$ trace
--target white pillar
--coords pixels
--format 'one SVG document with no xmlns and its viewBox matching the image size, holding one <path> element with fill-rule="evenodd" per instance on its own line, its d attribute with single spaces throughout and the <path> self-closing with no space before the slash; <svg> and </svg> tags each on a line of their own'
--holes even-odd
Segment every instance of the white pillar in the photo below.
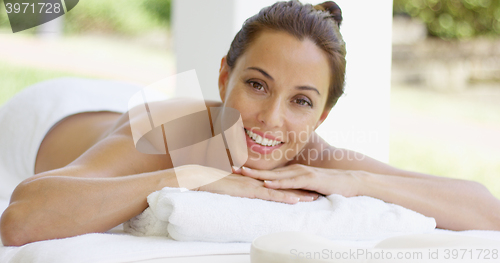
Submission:
<svg viewBox="0 0 500 263">
<path fill-rule="evenodd" d="M 173 24 L 174 46 L 177 72 L 181 72 L 193 69 L 196 69 L 197 76 L 205 99 L 220 100 L 218 92 L 218 74 L 221 58 L 226 55 L 231 42 L 235 35 L 241 27 L 245 19 L 255 14 L 262 8 L 275 2 L 276 1 L 269 0 L 173 0 Z M 177 94 L 182 94 L 182 91 L 176 91 Z"/>
<path fill-rule="evenodd" d="M 341 31 L 347 44 L 347 60 L 346 95 L 340 99 L 328 118 L 317 130 L 319 134 L 334 146 L 358 151 L 382 161 L 388 162 L 389 150 L 389 120 L 392 20 L 392 0 L 381 1 L 365 0 L 336 0 L 343 12 L 344 21 L 341 27 Z M 178 73 L 195 68 L 205 99 L 219 100 L 217 81 L 221 58 L 227 53 L 230 43 L 245 20 L 256 13 L 263 7 L 273 4 L 275 0 L 173 0 L 173 20 L 174 42 Z M 324 1 L 303 0 L 302 2 L 316 4 Z"/>
<path fill-rule="evenodd" d="M 63 33 L 64 21 L 64 15 L 50 21 L 40 25 L 37 28 L 37 33 L 36 31 L 37 36 L 43 39 L 57 39 L 61 37 Z"/>
<path fill-rule="evenodd" d="M 336 147 L 351 149 L 368 155 L 381 161 L 388 162 L 389 156 L 390 104 L 391 65 L 392 51 L 392 0 L 375 1 L 371 0 L 337 0 L 336 2 L 341 7 L 344 19 L 341 27 L 341 31 L 347 46 L 347 61 L 345 94 L 334 108 L 326 121 L 318 129 L 318 133 L 330 143 Z M 314 5 L 324 1 L 311 1 Z"/>
</svg>

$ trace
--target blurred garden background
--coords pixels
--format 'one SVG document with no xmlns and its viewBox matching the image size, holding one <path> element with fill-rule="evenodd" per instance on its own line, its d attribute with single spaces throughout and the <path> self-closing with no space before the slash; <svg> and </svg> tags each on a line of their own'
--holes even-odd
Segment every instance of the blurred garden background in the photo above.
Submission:
<svg viewBox="0 0 500 263">
<path fill-rule="evenodd" d="M 391 127 L 390 164 L 402 168 L 436 175 L 480 181 L 485 185 L 500 199 L 500 0 L 394 0 L 392 85 L 391 92 Z M 113 79 L 147 85 L 175 73 L 175 64 L 170 27 L 171 0 L 83 0 L 57 23 L 41 26 L 12 35 L 3 2 L 0 0 L 0 105 L 20 90 L 35 83 L 52 78 L 67 76 Z"/>
<path fill-rule="evenodd" d="M 479 181 L 486 185 L 496 196 L 500 198 L 500 0 L 394 0 L 391 105 L 391 125 L 390 164 L 403 168 L 438 175 Z"/>
</svg>

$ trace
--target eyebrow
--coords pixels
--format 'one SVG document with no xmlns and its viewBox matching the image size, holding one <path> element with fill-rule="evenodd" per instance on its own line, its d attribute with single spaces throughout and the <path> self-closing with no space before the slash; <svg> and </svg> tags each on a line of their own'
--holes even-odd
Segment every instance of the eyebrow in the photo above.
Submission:
<svg viewBox="0 0 500 263">
<path fill-rule="evenodd" d="M 304 90 L 311 90 L 315 91 L 318 95 L 320 95 L 319 91 L 315 88 L 314 87 L 306 86 L 300 86 L 295 89 Z"/>
<path fill-rule="evenodd" d="M 267 72 L 260 68 L 256 67 L 248 67 L 247 70 L 254 70 L 258 71 L 268 78 L 274 81 L 274 80 Z M 309 86 L 299 86 L 295 88 L 301 90 L 311 90 L 315 91 L 318 95 L 321 95 L 317 89 L 313 87 Z"/>
<path fill-rule="evenodd" d="M 256 70 L 258 71 L 268 78 L 274 81 L 274 80 L 267 72 L 260 68 L 256 67 L 248 67 L 247 70 L 251 69 L 252 70 Z"/>
</svg>

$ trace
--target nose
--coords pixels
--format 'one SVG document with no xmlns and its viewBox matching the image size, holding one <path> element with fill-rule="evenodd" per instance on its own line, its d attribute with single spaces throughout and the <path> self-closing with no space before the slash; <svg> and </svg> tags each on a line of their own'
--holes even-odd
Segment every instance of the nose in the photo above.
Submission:
<svg viewBox="0 0 500 263">
<path fill-rule="evenodd" d="M 284 106 L 279 97 L 272 97 L 264 101 L 259 112 L 258 117 L 259 122 L 263 123 L 267 128 L 278 128 L 282 126 L 284 121 Z"/>
</svg>

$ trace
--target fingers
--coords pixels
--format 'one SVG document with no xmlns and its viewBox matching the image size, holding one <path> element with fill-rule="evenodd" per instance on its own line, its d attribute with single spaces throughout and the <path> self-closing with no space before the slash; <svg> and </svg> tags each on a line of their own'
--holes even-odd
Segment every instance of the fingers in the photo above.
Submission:
<svg viewBox="0 0 500 263">
<path fill-rule="evenodd" d="M 263 187 L 257 191 L 255 198 L 271 201 L 281 202 L 289 204 L 295 204 L 299 202 L 300 201 L 300 197 L 295 194 L 291 193 L 287 193 L 283 191 L 265 188 Z"/>
<path fill-rule="evenodd" d="M 318 190 L 309 183 L 311 183 L 311 179 L 306 178 L 306 176 L 296 176 L 296 177 L 274 180 L 265 180 L 264 182 L 264 186 L 268 188 L 275 189 L 301 189 L 314 191 Z"/>
<path fill-rule="evenodd" d="M 232 167 L 233 174 L 237 174 L 250 180 L 256 180 L 261 183 L 249 198 L 257 198 L 265 200 L 294 204 L 298 202 L 304 202 L 313 201 L 319 198 L 320 192 L 315 190 L 312 181 L 316 181 L 309 168 L 299 165 L 289 165 L 291 166 L 282 167 L 272 170 L 265 170 L 251 169 L 247 167 Z"/>
<path fill-rule="evenodd" d="M 299 175 L 299 171 L 298 171 L 294 169 L 279 168 L 274 170 L 265 170 L 251 169 L 247 167 L 242 167 L 240 170 L 242 175 L 243 175 L 257 179 L 262 180 L 273 180 L 286 178 Z"/>
<path fill-rule="evenodd" d="M 289 204 L 294 204 L 298 202 L 308 202 L 316 200 L 319 196 L 319 194 L 314 192 L 297 189 L 273 189 L 265 187 L 263 182 L 257 179 L 241 176 L 249 180 L 254 180 L 260 183 L 251 188 L 245 187 L 243 191 L 248 191 L 253 188 L 254 190 L 247 193 L 254 193 L 246 196 L 246 197 L 253 198 L 257 198 L 270 201 L 281 202 Z"/>
<path fill-rule="evenodd" d="M 282 191 L 293 193 L 297 195 L 300 199 L 300 202 L 306 202 L 313 201 L 319 198 L 320 194 L 319 194 L 316 192 L 299 189 L 282 189 Z"/>
<path fill-rule="evenodd" d="M 263 199 L 261 200 L 280 202 L 290 204 L 294 204 L 298 202 L 302 202 L 313 201 L 318 198 L 317 193 L 295 189 L 273 189 L 265 187 L 264 183 L 260 180 L 242 175 L 232 174 L 222 179 L 199 188 L 202 191 L 206 191 L 216 193 L 242 197 Z"/>
<path fill-rule="evenodd" d="M 300 202 L 310 202 L 315 200 L 320 197 L 317 193 L 313 193 L 306 191 L 292 189 L 280 190 L 265 188 L 263 186 L 256 197 L 262 199 L 270 201 L 280 202 L 290 204 L 294 204 Z"/>
<path fill-rule="evenodd" d="M 232 166 L 232 173 L 235 174 L 241 174 L 241 168 L 234 166 Z"/>
<path fill-rule="evenodd" d="M 310 202 L 315 200 L 319 198 L 319 194 L 306 191 L 291 189 L 281 190 L 265 188 L 261 188 L 260 192 L 254 197 L 257 198 L 272 201 L 281 202 L 289 204 L 294 204 L 298 202 Z"/>
</svg>

